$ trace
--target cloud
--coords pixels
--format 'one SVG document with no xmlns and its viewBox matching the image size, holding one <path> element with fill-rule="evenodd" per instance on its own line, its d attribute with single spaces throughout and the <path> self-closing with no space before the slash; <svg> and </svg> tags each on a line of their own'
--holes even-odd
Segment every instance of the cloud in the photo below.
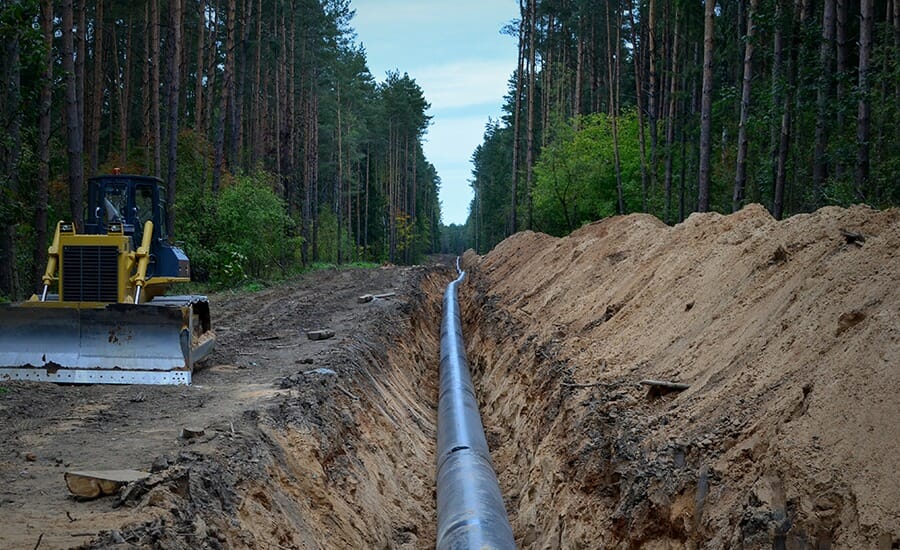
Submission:
<svg viewBox="0 0 900 550">
<path fill-rule="evenodd" d="M 446 224 L 454 223 L 461 224 L 465 222 L 469 204 L 473 195 L 469 182 L 472 170 L 471 156 L 476 147 L 481 143 L 485 125 L 487 121 L 487 116 L 469 116 L 465 117 L 438 117 L 426 136 L 424 147 L 426 156 L 436 167 L 441 178 L 440 198 L 442 203 L 442 219 Z"/>
<path fill-rule="evenodd" d="M 458 61 L 437 65 L 433 65 L 418 69 L 409 73 L 419 84 L 425 92 L 426 98 L 432 105 L 433 110 L 451 109 L 484 104 L 499 105 L 507 91 L 507 81 L 514 67 L 510 67 L 508 60 L 489 60 Z"/>
<path fill-rule="evenodd" d="M 478 0 L 457 0 L 450 2 L 443 0 L 354 0 L 352 6 L 356 11 L 356 16 L 353 21 L 353 25 L 371 25 L 394 26 L 400 24 L 412 26 L 434 25 L 444 27 L 460 24 L 471 25 L 474 18 L 481 20 L 506 20 L 511 14 L 516 15 L 516 10 L 503 2 Z"/>
<path fill-rule="evenodd" d="M 438 116 L 428 131 L 424 147 L 429 160 L 435 163 L 457 162 L 468 165 L 472 154 L 477 146 L 481 144 L 484 130 L 487 120 L 487 116 L 451 117 L 444 117 Z"/>
</svg>

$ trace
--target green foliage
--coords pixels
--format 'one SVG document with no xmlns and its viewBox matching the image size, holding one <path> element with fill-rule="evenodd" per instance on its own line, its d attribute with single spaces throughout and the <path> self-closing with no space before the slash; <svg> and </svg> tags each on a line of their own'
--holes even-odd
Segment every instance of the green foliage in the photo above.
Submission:
<svg viewBox="0 0 900 550">
<path fill-rule="evenodd" d="M 209 145 L 198 135 L 186 131 L 181 137 L 176 208 L 176 233 L 192 263 L 193 278 L 198 281 L 211 283 L 214 287 L 231 287 L 245 283 L 249 280 L 273 276 L 285 265 L 299 262 L 299 237 L 292 236 L 295 223 L 286 213 L 286 206 L 273 190 L 276 184 L 275 176 L 267 172 L 259 171 L 230 180 L 217 194 L 213 194 L 207 182 L 209 175 L 208 153 Z"/>
<path fill-rule="evenodd" d="M 250 175 L 237 177 L 234 184 L 221 190 L 217 202 L 215 228 L 220 244 L 214 245 L 213 250 L 217 258 L 226 260 L 219 266 L 212 266 L 211 280 L 225 284 L 233 284 L 250 276 L 257 277 L 269 275 L 280 263 L 282 258 L 297 259 L 300 239 L 287 237 L 293 226 L 293 220 L 287 216 L 285 206 L 272 190 L 274 176 L 265 172 L 257 172 Z"/>
<path fill-rule="evenodd" d="M 318 243 L 319 261 L 329 264 L 337 264 L 338 256 L 337 252 L 338 248 L 338 227 L 337 218 L 331 206 L 326 204 L 320 210 L 318 218 Z M 345 226 L 340 233 L 341 246 L 342 254 L 344 258 L 352 254 L 355 246 L 347 232 Z"/>
<path fill-rule="evenodd" d="M 553 129 L 553 138 L 544 148 L 540 160 L 535 167 L 534 212 L 536 223 L 543 231 L 556 235 L 563 235 L 590 221 L 615 214 L 617 210 L 617 185 L 611 117 L 601 112 L 557 124 Z M 636 112 L 630 111 L 617 118 L 621 176 L 626 207 L 636 208 L 640 203 L 640 151 Z"/>
<path fill-rule="evenodd" d="M 498 121 L 489 121 L 485 128 L 484 143 L 477 147 L 472 157 L 474 167 L 472 185 L 475 192 L 475 198 L 470 210 L 470 220 L 473 224 L 473 246 L 480 252 L 484 253 L 504 238 L 511 201 L 512 165 L 509 151 L 512 146 L 512 128 L 501 126 Z"/>
<path fill-rule="evenodd" d="M 266 287 L 262 282 L 256 281 L 251 281 L 243 286 L 243 290 L 247 292 L 257 292 L 262 290 Z"/>
</svg>

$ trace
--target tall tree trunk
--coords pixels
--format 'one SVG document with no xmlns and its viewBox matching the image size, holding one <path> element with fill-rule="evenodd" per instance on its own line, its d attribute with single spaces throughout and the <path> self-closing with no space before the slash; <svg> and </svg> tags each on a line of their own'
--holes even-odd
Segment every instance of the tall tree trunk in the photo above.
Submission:
<svg viewBox="0 0 900 550">
<path fill-rule="evenodd" d="M 206 18 L 206 0 L 198 0 L 198 7 L 199 12 L 196 67 L 196 75 L 194 96 L 194 129 L 198 134 L 202 132 L 203 114 L 203 83 L 206 71 L 204 65 L 205 42 Z"/>
<path fill-rule="evenodd" d="M 341 191 L 343 183 L 343 157 L 342 112 L 340 82 L 336 86 L 337 118 L 336 130 L 337 132 L 337 176 L 334 187 L 334 197 L 337 223 L 336 231 L 337 243 L 336 241 L 337 259 L 337 265 L 343 264 L 341 237 L 342 219 L 341 212 Z"/>
<path fill-rule="evenodd" d="M 85 72 L 86 50 L 86 31 L 87 27 L 86 20 L 86 0 L 80 0 L 75 3 L 75 7 L 77 11 L 78 19 L 76 24 L 75 49 L 76 49 L 75 58 L 76 89 L 78 108 L 78 126 L 80 134 L 81 149 L 84 153 L 85 127 Z M 82 170 L 84 161 L 82 159 Z"/>
<path fill-rule="evenodd" d="M 579 13 L 578 20 L 579 24 L 578 35 L 576 38 L 577 43 L 576 64 L 576 72 L 575 85 L 573 97 L 573 108 L 576 122 L 582 113 L 582 96 L 585 48 L 585 41 L 584 30 L 582 22 L 583 17 Z"/>
<path fill-rule="evenodd" d="M 752 76 L 752 62 L 754 50 L 755 28 L 753 19 L 758 9 L 759 0 L 751 0 L 750 6 L 747 16 L 747 26 L 745 44 L 740 119 L 738 133 L 738 148 L 736 164 L 736 175 L 733 196 L 732 211 L 737 212 L 743 205 L 746 185 L 747 169 L 748 138 L 746 126 L 749 118 Z"/>
<path fill-rule="evenodd" d="M 151 127 L 151 99 L 150 84 L 152 68 L 150 39 L 150 4 L 152 0 L 147 0 L 144 6 L 144 16 L 145 26 L 143 34 L 143 39 L 141 84 L 140 88 L 141 92 L 141 109 L 142 115 L 141 124 L 141 145 L 144 149 L 144 157 L 145 171 L 149 171 L 152 160 L 151 153 L 152 136 Z"/>
<path fill-rule="evenodd" d="M 227 115 L 229 107 L 229 81 L 231 77 L 230 66 L 233 52 L 229 47 L 228 39 L 226 37 L 225 64 L 222 89 L 219 95 L 219 108 L 215 111 L 212 106 L 212 101 L 208 102 L 209 113 L 216 111 L 218 115 L 215 131 L 215 156 L 213 170 L 213 180 L 212 184 L 213 192 L 217 193 L 219 189 L 222 175 L 226 168 L 225 147 Z M 234 0 L 228 0 L 228 7 L 226 17 L 226 26 L 230 28 L 233 24 L 234 12 Z M 218 72 L 214 69 L 218 62 L 217 54 L 213 59 L 210 69 L 214 75 Z M 212 48 L 217 49 L 218 40 L 214 40 Z M 211 87 L 210 98 L 216 96 L 211 85 Z M 217 1 L 217 26 L 218 28 L 218 13 L 220 5 Z M 231 31 L 226 30 L 226 36 L 230 35 Z"/>
<path fill-rule="evenodd" d="M 860 31 L 858 77 L 858 91 L 859 95 L 857 115 L 857 154 L 855 176 L 855 184 L 858 197 L 862 200 L 868 199 L 870 194 L 868 187 L 870 146 L 870 105 L 869 92 L 870 86 L 868 77 L 872 45 L 872 36 L 874 24 L 874 0 L 860 0 Z"/>
<path fill-rule="evenodd" d="M 609 90 L 610 114 L 612 130 L 617 196 L 617 210 L 620 215 L 625 213 L 624 197 L 622 183 L 620 155 L 618 137 L 618 122 L 620 70 L 619 58 L 620 42 L 621 16 L 617 6 L 617 15 L 615 51 L 611 42 L 611 24 L 609 10 L 609 4 L 606 3 L 606 14 L 608 67 L 610 86 Z M 615 82 L 615 91 L 612 89 Z"/>
<path fill-rule="evenodd" d="M 169 117 L 168 132 L 169 131 L 166 193 L 168 206 L 166 223 L 167 227 L 167 233 L 170 239 L 175 236 L 175 211 L 177 164 L 177 153 L 179 122 L 180 69 L 182 50 L 182 0 L 170 0 L 171 29 L 172 44 L 170 50 L 171 59 L 170 65 Z"/>
<path fill-rule="evenodd" d="M 508 224 L 508 235 L 516 233 L 517 227 L 518 186 L 520 170 L 519 166 L 520 134 L 521 130 L 520 126 L 521 102 L 524 75 L 523 70 L 525 59 L 526 42 L 525 35 L 526 25 L 525 21 L 526 11 L 524 0 L 519 0 L 519 9 L 522 18 L 519 23 L 518 46 L 515 99 L 514 103 L 513 128 L 511 190 L 511 205 Z"/>
<path fill-rule="evenodd" d="M 105 88 L 104 69 L 103 64 L 104 46 L 103 42 L 104 34 L 104 0 L 96 0 L 96 16 L 94 24 L 93 79 L 93 89 L 91 95 L 92 103 L 88 146 L 89 150 L 90 174 L 96 174 L 99 166 L 99 143 L 102 103 L 102 99 Z"/>
<path fill-rule="evenodd" d="M 827 175 L 827 165 L 826 152 L 828 141 L 827 121 L 829 100 L 831 95 L 831 79 L 835 32 L 835 0 L 824 0 L 822 32 L 819 56 L 819 77 L 817 87 L 817 107 L 815 133 L 815 150 L 813 162 L 813 179 L 814 202 L 817 207 L 822 204 L 824 199 L 822 186 Z"/>
<path fill-rule="evenodd" d="M 848 73 L 849 68 L 848 25 L 848 5 L 851 0 L 836 0 L 836 42 L 835 55 L 836 73 L 835 77 L 836 83 L 836 101 L 838 106 L 836 116 L 836 128 L 842 129 L 846 127 L 846 121 L 844 104 L 847 94 L 846 89 L 849 78 Z M 836 179 L 842 180 L 846 170 L 846 162 L 840 155 L 835 160 L 833 168 Z"/>
<path fill-rule="evenodd" d="M 893 0 L 893 13 L 894 49 L 894 55 L 896 56 L 900 55 L 900 0 Z M 900 105 L 900 78 L 895 81 L 895 101 Z M 900 143 L 900 124 L 895 125 L 895 136 Z M 894 63 L 900 63 L 895 56 Z"/>
<path fill-rule="evenodd" d="M 208 72 L 208 76 L 206 86 L 207 93 L 206 94 L 207 98 L 204 103 L 204 119 L 203 128 L 207 134 L 213 134 L 213 120 L 212 115 L 216 105 L 215 98 L 215 92 L 217 84 L 217 77 L 218 71 L 216 70 L 218 55 L 218 46 L 219 42 L 218 33 L 221 10 L 221 4 L 219 0 L 216 0 L 211 13 L 212 21 L 210 26 L 207 50 L 207 58 L 206 67 Z M 218 141 L 218 130 L 216 130 L 214 141 Z M 216 159 L 217 163 L 221 164 L 221 159 Z"/>
<path fill-rule="evenodd" d="M 310 250 L 312 243 L 312 188 L 313 184 L 312 169 L 312 161 L 310 157 L 312 145 L 312 139 L 311 135 L 313 131 L 312 116 L 312 90 L 303 90 L 303 104 L 304 110 L 302 119 L 304 143 L 304 193 L 302 207 L 302 225 L 303 241 L 301 250 L 304 264 L 307 265 L 311 261 Z"/>
<path fill-rule="evenodd" d="M 255 70 L 251 111 L 252 128 L 251 135 L 251 166 L 255 168 L 262 157 L 263 143 L 261 132 L 262 102 L 261 83 L 262 51 L 262 0 L 258 0 L 257 11 L 259 15 L 256 20 L 256 45 L 254 66 Z M 288 174 L 289 182 L 285 184 L 285 188 L 289 187 L 293 178 L 292 174 Z M 292 205 L 288 201 L 288 213 L 291 214 Z M 293 39 L 290 45 L 293 49 Z M 291 149 L 293 150 L 293 140 Z M 297 126 L 293 123 L 292 127 Z"/>
<path fill-rule="evenodd" d="M 800 14 L 800 6 L 795 5 L 792 19 L 791 38 L 791 47 L 786 70 L 787 74 L 786 88 L 783 94 L 783 102 L 776 170 L 776 174 L 773 207 L 773 216 L 780 220 L 784 213 L 785 196 L 787 177 L 787 167 L 789 152 L 793 113 L 794 98 L 797 74 L 797 64 L 799 33 L 798 23 Z"/>
<path fill-rule="evenodd" d="M 675 128 L 678 70 L 679 36 L 678 27 L 679 11 L 676 3 L 674 15 L 674 24 L 673 41 L 671 53 L 671 75 L 669 79 L 669 100 L 666 129 L 665 188 L 666 202 L 665 209 L 665 223 L 671 223 L 673 163 L 674 132 Z"/>
<path fill-rule="evenodd" d="M 299 142 L 299 128 L 297 122 L 296 108 L 297 103 L 296 98 L 297 89 L 303 90 L 303 75 L 297 76 L 297 56 L 296 52 L 297 38 L 297 18 L 292 16 L 290 20 L 289 51 L 289 64 L 288 77 L 289 81 L 287 115 L 290 121 L 289 144 L 287 158 L 289 167 L 287 185 L 292 188 L 292 196 L 296 196 L 293 190 L 298 184 L 296 175 L 297 171 L 297 166 L 296 162 Z M 293 0 L 290 13 L 294 13 Z"/>
<path fill-rule="evenodd" d="M 527 211 L 527 230 L 533 230 L 533 188 L 534 148 L 534 105 L 536 93 L 535 77 L 536 69 L 535 39 L 536 29 L 536 0 L 529 0 L 528 19 L 528 82 L 527 101 L 526 158 L 526 189 Z"/>
<path fill-rule="evenodd" d="M 282 137 L 284 129 L 282 104 L 284 100 L 283 86 L 287 52 L 286 48 L 280 48 L 280 58 L 275 71 L 274 82 L 275 102 L 274 106 L 275 128 L 278 137 L 275 149 L 275 169 L 277 173 L 284 174 L 284 169 L 282 157 L 285 143 Z M 283 11 L 280 21 L 278 15 L 278 2 L 272 4 L 274 12 L 273 23 L 273 32 L 276 37 L 284 31 L 284 15 Z M 291 202 L 291 187 L 285 186 L 285 200 L 289 205 Z"/>
<path fill-rule="evenodd" d="M 363 248 L 367 256 L 369 252 L 368 248 L 369 244 L 368 240 L 369 234 L 369 201 L 370 185 L 371 163 L 371 150 L 370 143 L 367 142 L 366 147 L 366 163 L 365 186 L 364 216 L 363 225 L 364 229 L 363 234 Z"/>
<path fill-rule="evenodd" d="M 646 141 L 643 102 L 643 84 L 642 80 L 643 66 L 642 61 L 644 49 L 642 43 L 640 49 L 637 45 L 641 42 L 637 33 L 637 26 L 634 14 L 635 9 L 629 8 L 632 44 L 635 50 L 633 58 L 637 114 L 638 120 L 642 201 L 641 210 L 646 212 L 648 201 L 648 170 L 646 156 Z M 616 86 L 619 87 L 618 76 L 616 76 Z M 616 53 L 616 60 L 618 60 L 618 53 Z M 618 104 L 615 109 L 618 110 Z"/>
<path fill-rule="evenodd" d="M 318 238 L 319 224 L 319 175 L 318 171 L 319 153 L 319 126 L 318 113 L 319 105 L 318 92 L 315 86 L 317 79 L 317 75 L 313 74 L 311 78 L 311 114 L 310 121 L 311 141 L 309 154 L 312 192 L 312 257 L 314 262 L 319 260 Z"/>
<path fill-rule="evenodd" d="M 37 183 L 34 217 L 36 236 L 33 257 L 32 284 L 39 284 L 47 263 L 49 183 L 50 179 L 50 149 L 53 67 L 54 62 L 52 49 L 53 35 L 53 0 L 41 0 L 40 11 L 40 22 L 45 50 L 40 94 L 37 153 L 38 158 Z"/>
<path fill-rule="evenodd" d="M 65 103 L 69 184 L 69 214 L 78 229 L 82 229 L 83 199 L 83 166 L 82 162 L 83 141 L 81 128 L 79 124 L 79 111 L 75 69 L 74 48 L 74 9 L 72 0 L 63 0 L 62 7 L 62 67 L 65 75 L 66 89 L 65 95 L 66 99 Z"/>
<path fill-rule="evenodd" d="M 656 0 L 649 0 L 648 7 L 648 36 L 649 78 L 649 106 L 648 115 L 650 131 L 649 187 L 651 194 L 655 188 L 657 165 L 657 148 L 658 134 L 657 123 L 659 116 L 659 87 L 657 66 L 656 61 L 658 57 L 656 35 Z"/>
<path fill-rule="evenodd" d="M 783 0 L 775 0 L 771 80 L 771 109 L 770 140 L 771 178 L 773 185 L 777 179 L 778 154 L 780 141 L 780 117 L 782 106 L 782 98 L 784 78 L 783 71 L 783 56 L 784 46 L 783 23 Z"/>
<path fill-rule="evenodd" d="M 153 149 L 153 175 L 161 177 L 161 121 L 160 98 L 160 45 L 159 30 L 160 26 L 159 5 L 159 0 L 148 0 L 150 4 L 150 41 L 152 66 L 150 78 L 151 104 L 150 120 Z"/>
<path fill-rule="evenodd" d="M 223 112 L 227 115 L 227 157 L 224 162 L 232 171 L 236 170 L 238 163 L 236 144 L 238 135 L 235 90 L 235 61 L 236 5 L 236 0 L 228 0 L 226 20 L 226 42 L 224 76 Z"/>
<path fill-rule="evenodd" d="M 22 67 L 21 58 L 21 39 L 23 32 L 20 28 L 10 29 L 11 36 L 2 44 L 2 59 L 0 59 L 0 86 L 2 101 L 0 105 L 4 134 L 4 138 L 0 143 L 0 169 L 5 179 L 0 186 L 0 192 L 5 197 L 16 197 L 21 193 L 20 180 L 20 169 L 22 161 L 22 142 L 21 135 L 23 114 L 21 76 Z M 21 297 L 16 258 L 16 229 L 20 221 L 24 217 L 6 204 L 1 204 L 0 209 L 3 215 L 0 219 L 0 294 L 16 299 Z"/>
<path fill-rule="evenodd" d="M 702 88 L 701 111 L 700 158 L 698 185 L 698 212 L 709 212 L 710 165 L 711 161 L 711 127 L 713 72 L 713 46 L 715 11 L 716 0 L 705 0 L 704 33 L 703 82 Z"/>
<path fill-rule="evenodd" d="M 234 128 L 236 133 L 234 144 L 234 158 L 235 166 L 242 166 L 246 169 L 246 157 L 242 157 L 244 138 L 244 104 L 247 69 L 247 46 L 249 41 L 250 25 L 247 23 L 253 20 L 253 0 L 243 0 L 241 15 L 241 24 L 240 43 L 236 45 L 238 56 L 235 67 L 235 81 Z"/>
<path fill-rule="evenodd" d="M 119 136 L 118 143 L 119 149 L 118 162 L 121 167 L 127 162 L 128 148 L 128 126 L 130 98 L 131 64 L 127 58 L 123 66 L 120 62 L 120 55 L 118 43 L 118 31 L 115 25 L 111 28 L 112 36 L 112 50 L 111 54 L 115 76 L 116 98 L 118 110 L 118 130 Z M 132 19 L 129 14 L 128 28 L 125 45 L 125 52 L 131 52 L 132 26 Z"/>
</svg>

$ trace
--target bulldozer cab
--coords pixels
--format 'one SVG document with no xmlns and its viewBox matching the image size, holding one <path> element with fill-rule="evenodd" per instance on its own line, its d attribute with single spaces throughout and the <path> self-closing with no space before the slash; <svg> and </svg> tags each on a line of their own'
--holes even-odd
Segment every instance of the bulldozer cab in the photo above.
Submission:
<svg viewBox="0 0 900 550">
<path fill-rule="evenodd" d="M 156 261 L 160 256 L 162 247 L 167 244 L 166 225 L 166 211 L 161 179 L 145 176 L 119 175 L 93 177 L 89 181 L 87 213 L 84 226 L 86 234 L 102 235 L 107 233 L 112 225 L 121 224 L 123 233 L 132 238 L 132 249 L 136 249 L 142 241 L 145 221 L 153 221 L 153 236 L 151 242 L 151 263 L 148 275 L 152 276 L 156 270 Z"/>
<path fill-rule="evenodd" d="M 153 232 L 150 247 L 150 259 L 146 277 L 189 277 L 189 262 L 181 249 L 170 244 L 166 228 L 167 213 L 164 188 L 160 179 L 148 176 L 114 174 L 94 177 L 89 180 L 88 205 L 84 226 L 86 234 L 103 235 L 120 225 L 124 235 L 131 238 L 131 249 L 135 251 L 142 241 L 145 222 L 152 221 Z"/>
</svg>

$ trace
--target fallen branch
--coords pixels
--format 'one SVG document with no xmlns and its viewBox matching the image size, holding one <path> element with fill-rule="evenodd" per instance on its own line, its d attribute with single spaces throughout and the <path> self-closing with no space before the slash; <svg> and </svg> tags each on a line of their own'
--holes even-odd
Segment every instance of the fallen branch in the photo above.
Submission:
<svg viewBox="0 0 900 550">
<path fill-rule="evenodd" d="M 341 386 L 338 385 L 337 387 L 339 391 L 340 391 L 345 395 L 352 400 L 357 401 L 360 399 L 356 396 Z"/>
<path fill-rule="evenodd" d="M 648 386 L 652 388 L 660 388 L 675 391 L 680 391 L 687 390 L 690 386 L 689 384 L 674 382 L 646 379 L 640 381 L 640 385 Z"/>
</svg>

